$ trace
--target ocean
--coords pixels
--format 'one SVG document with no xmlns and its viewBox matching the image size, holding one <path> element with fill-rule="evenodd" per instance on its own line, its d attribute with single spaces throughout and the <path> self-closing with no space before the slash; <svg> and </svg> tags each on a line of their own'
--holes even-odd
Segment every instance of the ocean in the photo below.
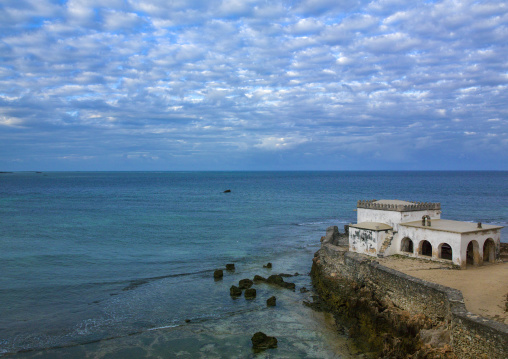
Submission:
<svg viewBox="0 0 508 359">
<path fill-rule="evenodd" d="M 337 225 L 341 233 L 345 224 L 356 222 L 356 201 L 362 199 L 395 199 L 441 203 L 442 218 L 503 225 L 508 223 L 508 171 L 458 172 L 344 172 L 22 172 L 0 173 L 0 355 L 16 358 L 353 358 L 356 353 L 345 336 L 337 333 L 328 314 L 311 311 L 302 301 L 312 301 L 312 288 L 309 273 L 313 257 L 328 226 Z M 285 279 L 296 284 L 296 291 L 256 283 L 257 297 L 253 301 L 229 296 L 229 287 L 241 279 L 280 273 L 293 274 Z M 257 353 L 252 350 L 250 339 L 257 330 L 278 338 L 278 348 Z M 235 263 L 235 272 L 224 271 L 223 280 L 214 280 L 213 272 L 229 263 Z M 277 296 L 277 307 L 266 307 L 266 298 Z M 508 242 L 507 230 L 503 228 L 501 241 Z M 262 267 L 272 262 L 272 269 Z"/>
</svg>

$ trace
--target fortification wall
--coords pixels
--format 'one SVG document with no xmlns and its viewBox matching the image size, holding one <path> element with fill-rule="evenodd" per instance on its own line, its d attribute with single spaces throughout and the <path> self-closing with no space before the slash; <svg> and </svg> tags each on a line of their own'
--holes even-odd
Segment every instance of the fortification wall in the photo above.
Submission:
<svg viewBox="0 0 508 359">
<path fill-rule="evenodd" d="M 408 312 L 412 315 L 423 315 L 432 322 L 432 327 L 444 327 L 450 336 L 449 344 L 458 358 L 508 358 L 508 326 L 470 313 L 465 308 L 463 297 L 460 291 L 416 278 L 386 267 L 366 256 L 344 250 L 338 247 L 325 243 L 317 254 L 315 262 L 320 266 L 320 273 L 329 278 L 341 278 L 354 282 L 371 290 L 380 302 L 390 301 L 397 307 Z"/>
<path fill-rule="evenodd" d="M 357 203 L 357 208 L 379 209 L 383 210 L 392 211 L 406 212 L 410 211 L 433 210 L 441 210 L 440 203 L 422 202 L 409 202 L 412 204 L 395 204 L 377 203 L 376 200 L 359 200 Z"/>
</svg>

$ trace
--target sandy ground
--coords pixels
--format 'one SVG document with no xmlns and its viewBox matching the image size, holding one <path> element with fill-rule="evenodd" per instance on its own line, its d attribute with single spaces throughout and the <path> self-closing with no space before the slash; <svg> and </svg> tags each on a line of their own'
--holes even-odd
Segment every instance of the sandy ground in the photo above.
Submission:
<svg viewBox="0 0 508 359">
<path fill-rule="evenodd" d="M 503 323 L 508 324 L 508 312 L 505 312 L 505 305 L 508 293 L 508 262 L 504 262 L 475 267 L 470 266 L 465 270 L 450 269 L 446 264 L 432 262 L 413 258 L 395 257 L 389 257 L 378 260 L 381 264 L 415 277 L 460 290 L 463 294 L 467 310 L 471 312 Z"/>
</svg>

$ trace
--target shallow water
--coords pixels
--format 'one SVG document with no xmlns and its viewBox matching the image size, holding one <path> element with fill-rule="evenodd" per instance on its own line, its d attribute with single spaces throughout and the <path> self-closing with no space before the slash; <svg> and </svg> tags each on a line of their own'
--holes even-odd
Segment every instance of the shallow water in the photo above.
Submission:
<svg viewBox="0 0 508 359">
<path fill-rule="evenodd" d="M 0 354 L 33 349 L 15 357 L 119 357 L 174 357 L 314 357 L 319 358 L 348 357 L 347 342 L 324 323 L 325 317 L 302 305 L 302 300 L 309 300 L 311 293 L 300 293 L 300 287 L 310 288 L 309 272 L 312 258 L 327 227 L 355 222 L 357 199 L 387 198 L 442 202 L 443 218 L 505 225 L 508 221 L 508 172 L 299 172 L 81 173 L 50 173 L 0 174 L 0 217 L 2 222 L 0 261 Z M 257 285 L 258 295 L 255 300 L 231 299 L 228 288 L 240 279 L 280 272 L 302 274 L 287 280 L 296 282 L 296 292 L 273 288 L 265 284 Z M 279 348 L 255 354 L 250 347 L 250 338 L 258 329 L 279 338 Z M 213 270 L 227 263 L 236 263 L 237 270 L 217 282 L 212 279 Z M 277 308 L 266 308 L 266 298 L 277 295 Z M 261 267 L 268 262 L 274 263 L 271 271 Z M 507 240 L 504 229 L 501 240 Z"/>
</svg>

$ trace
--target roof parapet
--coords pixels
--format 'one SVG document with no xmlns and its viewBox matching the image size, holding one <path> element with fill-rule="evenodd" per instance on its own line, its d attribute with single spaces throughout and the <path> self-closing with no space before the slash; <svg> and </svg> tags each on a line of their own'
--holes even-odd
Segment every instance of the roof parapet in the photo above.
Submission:
<svg viewBox="0 0 508 359">
<path fill-rule="evenodd" d="M 373 200 L 359 200 L 357 203 L 357 208 L 375 209 L 380 210 L 394 211 L 405 212 L 409 211 L 432 210 L 440 210 L 441 208 L 440 203 L 424 202 L 409 202 L 412 204 L 395 204 L 377 203 L 375 199 Z"/>
</svg>

